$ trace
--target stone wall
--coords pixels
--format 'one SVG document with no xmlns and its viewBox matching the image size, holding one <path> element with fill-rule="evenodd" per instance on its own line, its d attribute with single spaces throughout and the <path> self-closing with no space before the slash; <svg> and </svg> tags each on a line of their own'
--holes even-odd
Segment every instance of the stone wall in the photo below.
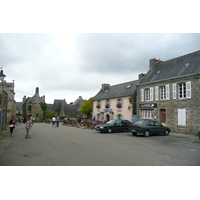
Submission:
<svg viewBox="0 0 200 200">
<path fill-rule="evenodd" d="M 146 85 L 142 85 L 138 86 L 137 91 L 138 96 L 137 105 L 138 120 L 142 120 L 141 112 L 142 114 L 142 108 L 140 108 L 139 104 L 149 103 L 153 103 L 157 104 L 157 108 L 153 108 L 153 116 L 156 121 L 160 121 L 160 110 L 162 109 L 166 110 L 166 125 L 170 128 L 172 132 L 177 132 L 193 134 L 198 134 L 198 133 L 200 126 L 200 80 L 199 76 L 194 76 L 192 77 L 187 77 L 179 78 L 171 80 L 163 81 Z M 191 98 L 179 99 L 178 98 L 174 99 L 173 98 L 172 86 L 175 82 L 176 84 L 186 82 L 188 82 L 186 81 L 191 81 Z M 168 100 L 155 100 L 155 87 L 158 86 L 166 85 L 169 84 L 170 92 L 170 99 Z M 147 101 L 149 102 L 141 101 L 141 89 L 149 88 L 153 86 L 153 101 Z M 178 125 L 178 109 L 186 109 L 186 125 Z"/>
</svg>

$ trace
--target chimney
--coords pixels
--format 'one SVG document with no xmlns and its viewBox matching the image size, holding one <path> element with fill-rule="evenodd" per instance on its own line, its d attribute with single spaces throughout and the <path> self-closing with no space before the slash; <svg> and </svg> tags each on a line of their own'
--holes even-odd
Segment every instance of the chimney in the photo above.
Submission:
<svg viewBox="0 0 200 200">
<path fill-rule="evenodd" d="M 153 70 L 156 65 L 162 62 L 160 59 L 157 59 L 153 58 L 155 59 L 150 59 L 149 62 L 150 66 L 149 64 L 149 69 L 152 70 Z"/>
<path fill-rule="evenodd" d="M 146 74 L 142 73 L 138 75 L 139 80 L 143 79 L 141 78 L 145 76 L 145 75 Z"/>
<path fill-rule="evenodd" d="M 104 84 L 106 83 L 102 84 L 102 91 L 105 90 L 105 89 L 110 87 L 110 84 Z"/>
</svg>

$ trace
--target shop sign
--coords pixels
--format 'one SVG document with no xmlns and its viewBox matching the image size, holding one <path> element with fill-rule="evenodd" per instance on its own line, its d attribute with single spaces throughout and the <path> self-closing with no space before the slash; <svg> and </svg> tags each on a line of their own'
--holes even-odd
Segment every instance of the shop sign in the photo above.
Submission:
<svg viewBox="0 0 200 200">
<path fill-rule="evenodd" d="M 140 108 L 157 108 L 157 104 L 155 103 L 150 103 L 146 104 L 140 104 Z"/>
</svg>

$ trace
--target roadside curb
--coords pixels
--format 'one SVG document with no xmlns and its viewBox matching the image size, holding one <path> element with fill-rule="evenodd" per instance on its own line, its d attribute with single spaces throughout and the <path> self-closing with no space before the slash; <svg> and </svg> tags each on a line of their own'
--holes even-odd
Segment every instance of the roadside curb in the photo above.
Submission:
<svg viewBox="0 0 200 200">
<path fill-rule="evenodd" d="M 9 129 L 7 127 L 6 130 L 0 132 L 0 138 L 4 136 L 5 134 L 9 132 Z"/>
</svg>

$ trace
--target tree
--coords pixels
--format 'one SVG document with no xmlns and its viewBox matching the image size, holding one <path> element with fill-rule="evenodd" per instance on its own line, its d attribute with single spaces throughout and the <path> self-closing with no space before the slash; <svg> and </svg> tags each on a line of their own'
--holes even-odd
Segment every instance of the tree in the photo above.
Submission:
<svg viewBox="0 0 200 200">
<path fill-rule="evenodd" d="M 92 97 L 84 103 L 81 108 L 82 113 L 86 114 L 87 116 L 87 118 L 91 118 L 93 116 L 91 115 L 93 104 L 92 103 L 93 97 Z"/>
</svg>

